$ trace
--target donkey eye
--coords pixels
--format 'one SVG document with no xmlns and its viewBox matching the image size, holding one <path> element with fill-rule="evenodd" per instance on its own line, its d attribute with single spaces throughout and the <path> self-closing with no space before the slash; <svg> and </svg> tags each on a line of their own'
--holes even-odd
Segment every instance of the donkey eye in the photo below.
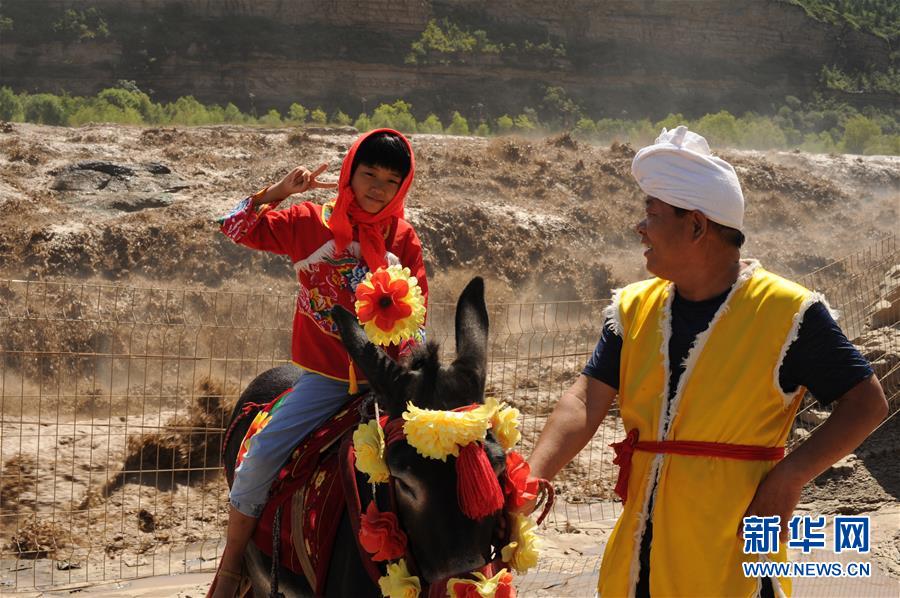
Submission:
<svg viewBox="0 0 900 598">
<path fill-rule="evenodd" d="M 397 488 L 402 492 L 406 494 L 410 495 L 414 497 L 415 496 L 415 492 L 411 486 L 401 478 L 395 477 L 395 483 Z"/>
</svg>

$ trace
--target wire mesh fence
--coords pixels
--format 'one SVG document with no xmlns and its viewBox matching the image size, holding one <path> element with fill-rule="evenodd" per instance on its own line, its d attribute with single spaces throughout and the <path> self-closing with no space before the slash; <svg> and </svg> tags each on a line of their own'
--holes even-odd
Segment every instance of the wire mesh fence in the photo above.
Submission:
<svg viewBox="0 0 900 598">
<path fill-rule="evenodd" d="M 155 289 L 81 283 L 2 280 L 0 290 L 0 590 L 54 588 L 153 575 L 213 569 L 221 548 L 227 508 L 224 478 L 220 475 L 219 448 L 230 405 L 258 373 L 287 361 L 295 296 L 266 293 Z M 528 455 L 557 399 L 579 373 L 596 343 L 606 301 L 497 304 L 489 307 L 491 326 L 487 393 L 518 407 L 523 412 L 523 453 Z M 892 414 L 900 408 L 900 256 L 893 236 L 804 278 L 801 282 L 824 293 L 841 312 L 844 329 L 872 362 L 890 400 Z M 557 478 L 559 499 L 548 521 L 556 530 L 614 520 L 621 508 L 613 494 L 616 472 L 608 444 L 625 436 L 617 412 L 612 412 L 588 446 Z M 435 304 L 430 309 L 429 338 L 441 341 L 446 360 L 453 356 L 453 305 Z M 797 420 L 792 442 L 800 441 L 828 415 L 808 398 Z M 593 564 L 546 563 L 547 575 L 584 574 Z"/>
</svg>

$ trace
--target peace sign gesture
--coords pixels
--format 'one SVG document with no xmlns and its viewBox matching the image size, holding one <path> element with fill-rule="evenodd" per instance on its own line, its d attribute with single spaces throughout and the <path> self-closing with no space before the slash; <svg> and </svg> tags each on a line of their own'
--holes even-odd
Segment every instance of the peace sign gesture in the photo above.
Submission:
<svg viewBox="0 0 900 598">
<path fill-rule="evenodd" d="M 256 201 L 257 204 L 262 204 L 280 201 L 293 194 L 305 192 L 310 189 L 330 189 L 337 188 L 338 184 L 333 182 L 325 182 L 317 180 L 317 177 L 324 173 L 328 166 L 327 164 L 321 164 L 315 171 L 311 171 L 301 166 L 296 167 L 280 181 L 268 189 L 262 198 Z"/>
</svg>

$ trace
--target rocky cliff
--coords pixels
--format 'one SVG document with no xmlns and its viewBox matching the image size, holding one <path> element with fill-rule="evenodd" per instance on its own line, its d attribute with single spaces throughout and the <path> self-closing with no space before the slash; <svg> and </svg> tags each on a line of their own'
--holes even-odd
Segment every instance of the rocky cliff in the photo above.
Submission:
<svg viewBox="0 0 900 598">
<path fill-rule="evenodd" d="M 460 110 L 471 115 L 485 109 L 496 114 L 538 104 L 547 85 L 560 85 L 594 116 L 661 116 L 672 110 L 693 114 L 711 110 L 766 110 L 788 94 L 804 97 L 817 87 L 822 65 L 887 68 L 891 50 L 883 39 L 817 22 L 795 4 L 773 0 L 568 0 L 549 3 L 536 0 L 288 0 L 3 0 L 0 14 L 13 19 L 13 28 L 0 38 L 0 83 L 21 90 L 92 94 L 120 79 L 131 79 L 163 100 L 191 94 L 205 102 L 234 102 L 243 108 L 284 108 L 294 101 L 354 113 L 400 97 L 412 102 L 417 112 Z M 445 64 L 406 64 L 403 59 L 430 19 L 446 18 L 471 30 L 482 28 L 492 39 L 521 44 L 548 42 L 565 50 L 553 56 L 472 54 L 452 56 Z M 108 25 L 109 35 L 77 40 L 52 29 L 68 7 L 82 11 L 93 6 Z M 879 104 L 892 99 L 872 97 L 858 99 Z"/>
</svg>

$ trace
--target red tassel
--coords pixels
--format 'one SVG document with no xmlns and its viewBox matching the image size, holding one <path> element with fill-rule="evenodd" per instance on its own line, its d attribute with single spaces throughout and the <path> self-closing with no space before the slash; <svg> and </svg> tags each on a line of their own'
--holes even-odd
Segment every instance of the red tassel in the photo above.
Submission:
<svg viewBox="0 0 900 598">
<path fill-rule="evenodd" d="M 476 441 L 462 447 L 456 461 L 458 504 L 462 512 L 471 519 L 479 520 L 496 512 L 503 507 L 504 499 L 503 493 L 496 475 L 481 444 Z"/>
</svg>

